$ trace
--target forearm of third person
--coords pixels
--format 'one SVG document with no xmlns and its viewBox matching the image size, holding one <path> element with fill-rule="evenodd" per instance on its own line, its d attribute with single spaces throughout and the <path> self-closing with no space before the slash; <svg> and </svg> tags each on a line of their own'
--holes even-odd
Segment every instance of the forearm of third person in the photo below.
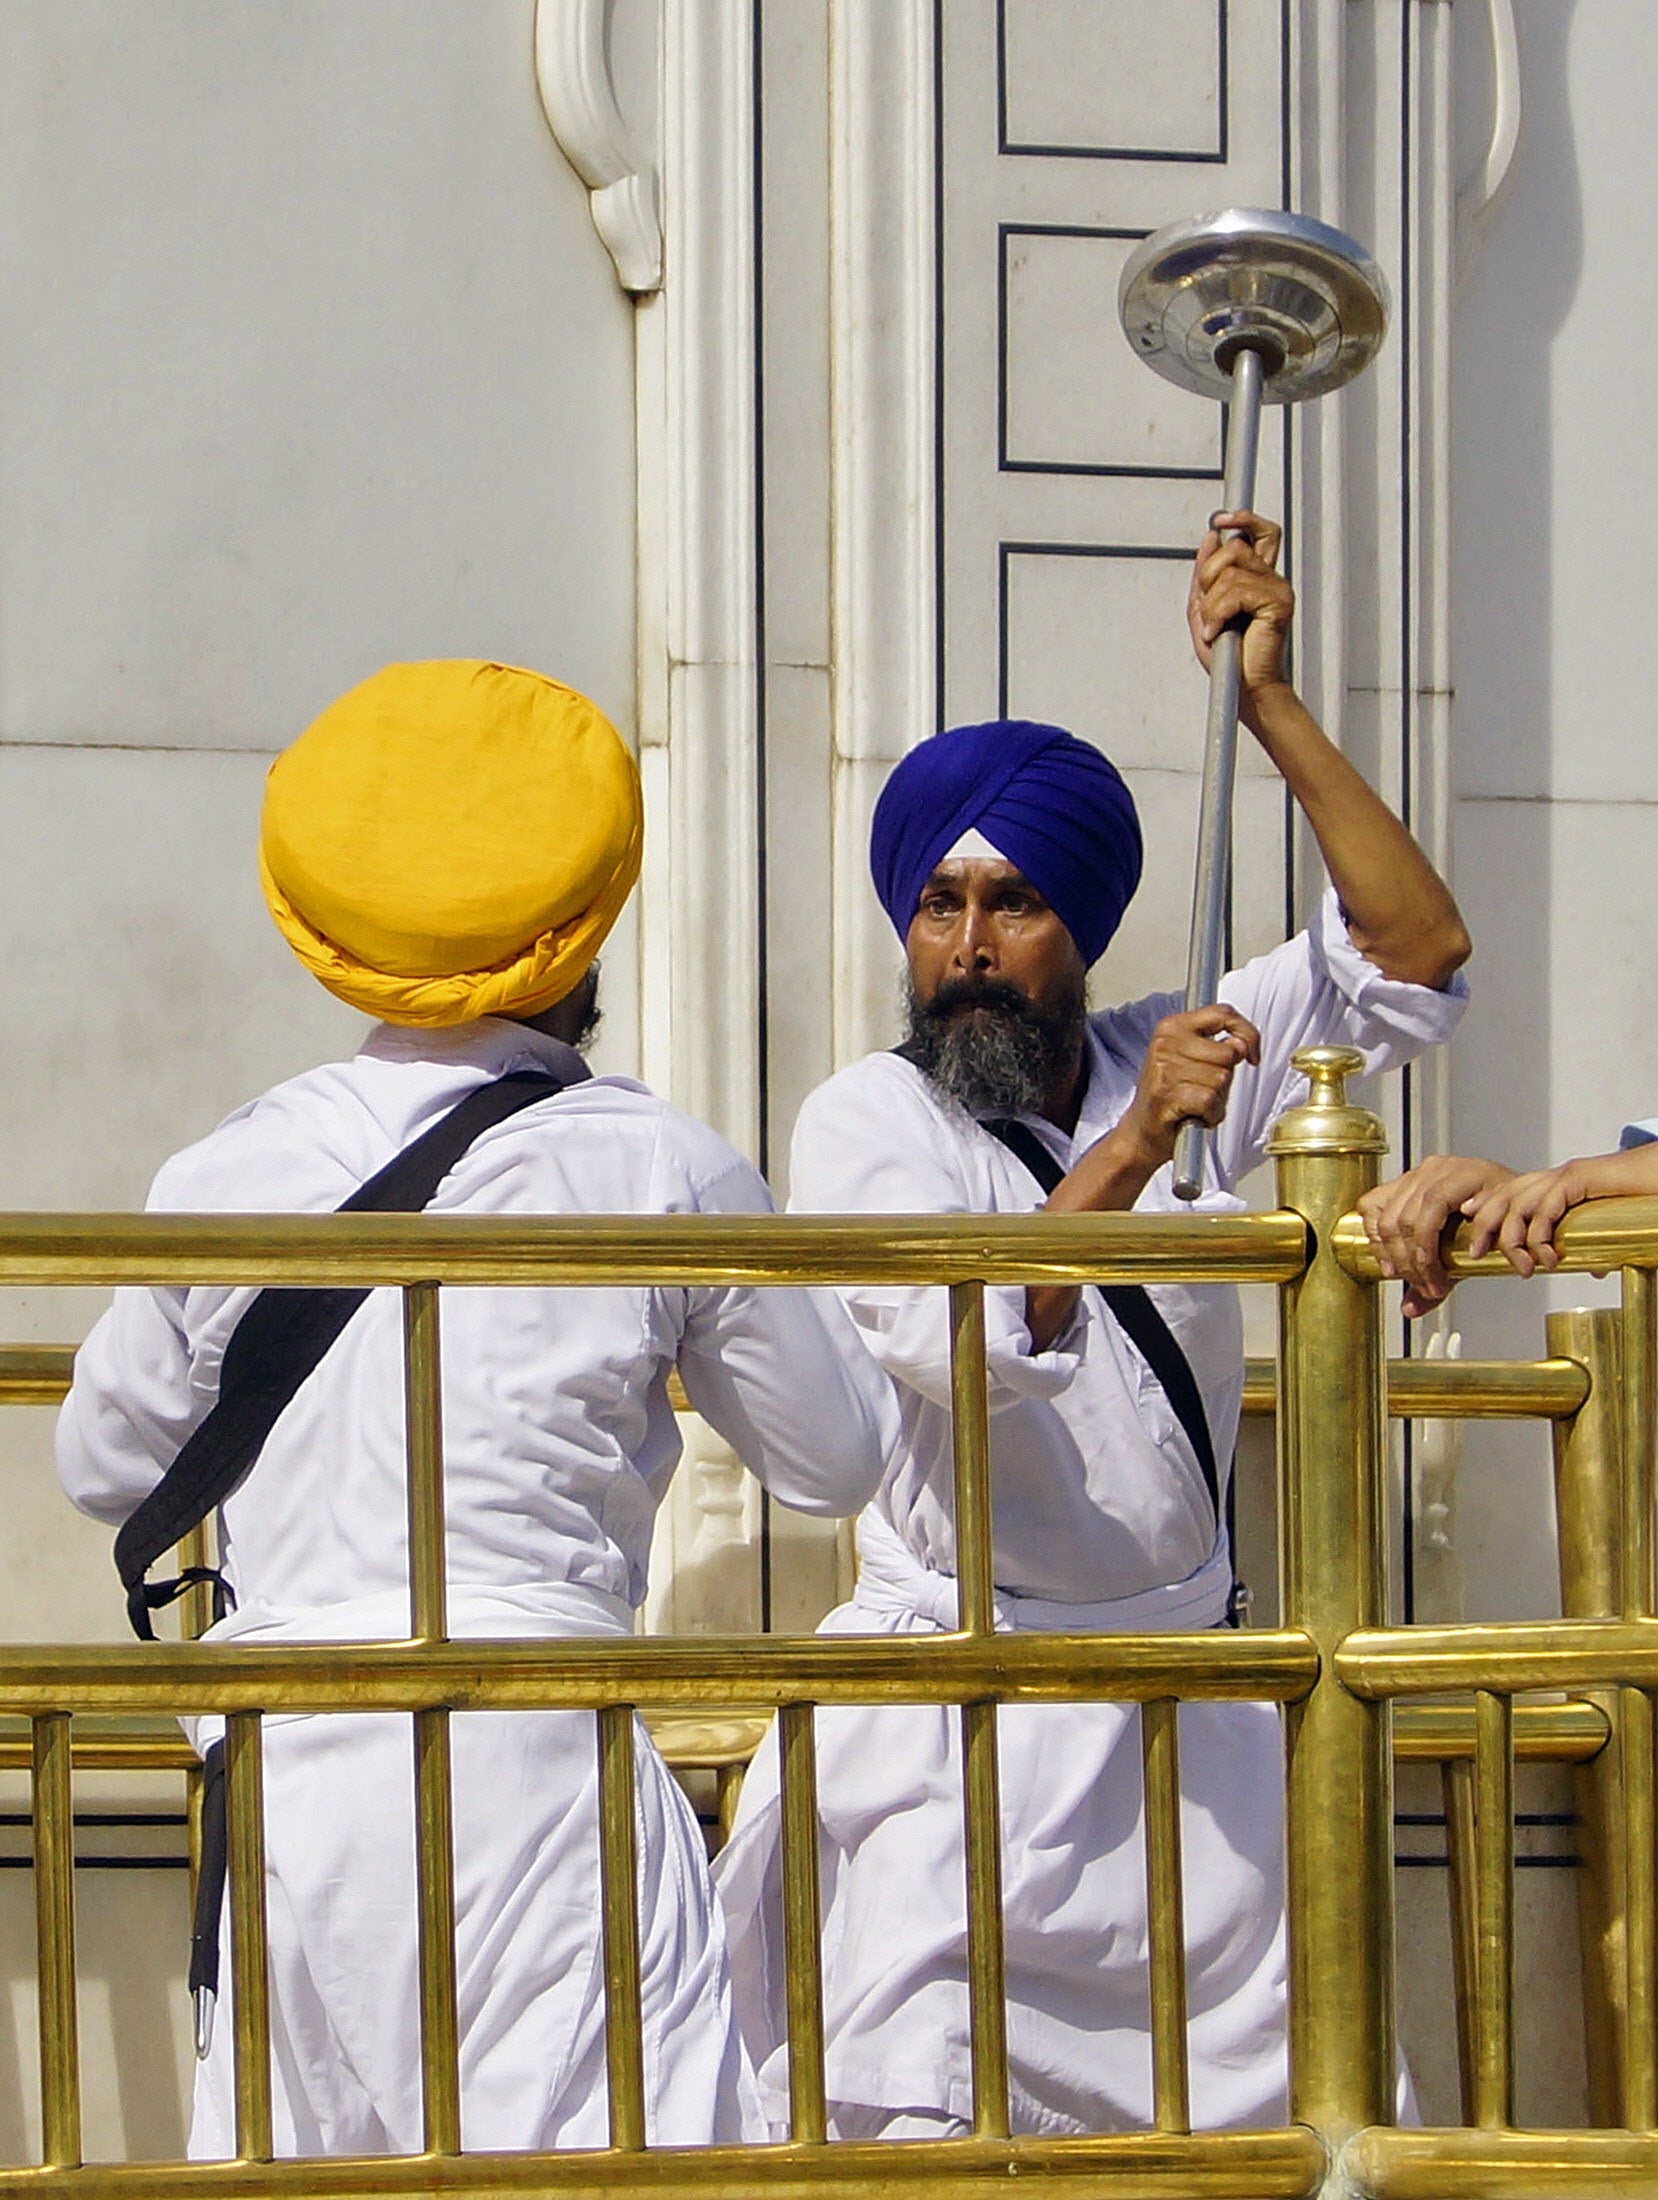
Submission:
<svg viewBox="0 0 1658 2200">
<path fill-rule="evenodd" d="M 1152 1155 L 1121 1127 L 1089 1147 L 1045 1202 L 1046 1213 L 1072 1213 L 1126 1211 L 1133 1205 L 1167 1155 Z M 1081 1293 L 1078 1285 L 1031 1285 L 1026 1290 L 1025 1317 L 1033 1352 L 1047 1351 L 1071 1321 Z"/>
<path fill-rule="evenodd" d="M 1291 689 L 1280 685 L 1246 698 L 1244 715 L 1312 826 L 1355 945 L 1387 978 L 1440 990 L 1468 957 L 1471 942 L 1451 892 L 1401 822 L 1323 732 Z"/>
</svg>

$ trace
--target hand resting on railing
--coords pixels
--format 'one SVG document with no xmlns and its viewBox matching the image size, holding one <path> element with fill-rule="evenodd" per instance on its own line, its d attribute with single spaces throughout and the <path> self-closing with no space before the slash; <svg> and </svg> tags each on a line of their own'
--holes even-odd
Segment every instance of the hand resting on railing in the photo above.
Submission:
<svg viewBox="0 0 1658 2200">
<path fill-rule="evenodd" d="M 1444 1260 L 1450 1233 L 1468 1224 L 1457 1246 L 1474 1259 L 1500 1252 L 1523 1278 L 1561 1265 L 1554 1233 L 1568 1211 L 1592 1199 L 1658 1195 L 1658 1143 L 1648 1125 L 1629 1125 L 1620 1150 L 1566 1161 L 1550 1168 L 1519 1173 L 1492 1159 L 1434 1155 L 1399 1177 L 1364 1194 L 1357 1208 L 1383 1277 L 1404 1282 L 1402 1313 L 1413 1319 L 1441 1303 L 1454 1284 Z"/>
</svg>

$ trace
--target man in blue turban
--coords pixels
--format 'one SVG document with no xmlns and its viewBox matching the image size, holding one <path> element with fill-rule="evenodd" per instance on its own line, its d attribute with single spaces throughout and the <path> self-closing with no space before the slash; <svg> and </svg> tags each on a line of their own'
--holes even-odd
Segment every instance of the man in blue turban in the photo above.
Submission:
<svg viewBox="0 0 1658 2200">
<path fill-rule="evenodd" d="M 1309 930 L 1224 979 L 1218 1004 L 1191 1012 L 1168 993 L 1088 1014 L 1085 987 L 1140 882 L 1142 843 L 1129 789 L 1095 746 L 1055 727 L 1010 720 L 957 728 L 924 741 L 894 769 L 875 812 L 872 854 L 876 890 L 907 951 L 909 1032 L 900 1048 L 849 1065 L 808 1098 L 790 1160 L 793 1206 L 812 1212 L 969 1213 L 1174 1207 L 1168 1164 L 1183 1120 L 1214 1125 L 1202 1208 L 1231 1211 L 1274 1118 L 1303 1091 L 1289 1056 L 1311 1042 L 1358 1046 L 1373 1070 L 1408 1060 L 1454 1028 L 1468 941 L 1450 894 L 1403 827 L 1318 728 L 1283 676 L 1293 594 L 1275 569 L 1280 530 L 1248 514 L 1220 514 L 1198 553 L 1187 612 L 1199 662 L 1224 624 L 1244 621 L 1241 713 L 1315 831 L 1332 883 Z M 1201 1628 L 1222 1622 L 1234 1595 L 1225 1498 L 1242 1388 L 1242 1321 L 1231 1289 L 1160 1286 L 1140 1294 L 1049 1286 L 986 1290 L 997 1625 L 1073 1631 Z M 946 1707 L 823 1709 L 817 1715 L 828 2089 L 838 2136 L 943 2136 L 972 2128 L 958 1726 Z M 1130 1706 L 1005 1707 L 999 1717 L 1011 2107 L 1015 2131 L 1061 2133 L 1133 2128 L 1152 2121 L 1143 1819 L 1137 1722 Z M 1281 1735 L 1271 1706 L 1205 1702 L 1181 1707 L 1191 2102 L 1194 2125 L 1277 2124 L 1286 2116 Z M 925 1634 L 956 1625 L 949 1313 L 941 1290 L 852 1287 L 842 1294 L 901 1400 L 904 1444 L 858 1525 L 859 1575 L 853 1599 L 823 1623 L 830 1632 Z M 775 1756 L 757 1758 L 718 1878 L 733 1930 L 734 1987 L 770 2116 L 786 2124 Z"/>
</svg>

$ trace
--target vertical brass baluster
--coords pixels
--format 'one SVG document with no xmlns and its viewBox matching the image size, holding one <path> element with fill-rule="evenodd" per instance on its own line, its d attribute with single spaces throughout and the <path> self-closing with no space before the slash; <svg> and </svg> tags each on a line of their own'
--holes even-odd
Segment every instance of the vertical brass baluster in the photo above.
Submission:
<svg viewBox="0 0 1658 2200">
<path fill-rule="evenodd" d="M 976 1281 L 950 1285 L 955 1532 L 960 1629 L 973 1635 L 993 1632 L 994 1608 L 984 1286 Z"/>
<path fill-rule="evenodd" d="M 183 1640 L 196 1640 L 205 1634 L 213 1619 L 213 1593 L 211 1583 L 198 1580 L 190 1583 L 180 1601 L 180 1630 Z M 210 1546 L 208 1522 L 204 1520 L 198 1523 L 181 1538 L 178 1548 L 178 1558 L 181 1569 L 204 1568 L 214 1563 L 214 1554 Z"/>
<path fill-rule="evenodd" d="M 230 1713 L 226 1723 L 226 1799 L 228 1826 L 228 1869 L 232 1935 L 236 2144 L 239 2159 L 262 2162 L 272 2157 L 271 2060 L 261 1717 L 258 1712 Z"/>
<path fill-rule="evenodd" d="M 979 1701 L 962 1705 L 968 1981 L 975 2134 L 1006 2137 L 1009 2128 L 1000 1815 L 995 1702 Z M 971 1634 L 989 1634 L 994 1626 L 993 1571 L 984 1298 L 982 1283 L 951 1285 L 952 1383 L 956 1547 L 960 1628 Z"/>
<path fill-rule="evenodd" d="M 423 2124 L 426 2152 L 444 2156 L 460 2152 L 460 2106 L 455 1919 L 452 1756 L 449 1712 L 440 1706 L 414 1713 L 415 1802 Z M 436 1285 L 420 1284 L 404 1289 L 405 1395 L 410 1556 L 411 1637 L 422 1644 L 440 1644 L 447 1636 L 445 1512 L 439 1297 Z"/>
<path fill-rule="evenodd" d="M 1177 1700 L 1169 1697 L 1145 1702 L 1140 1710 L 1146 1843 L 1149 1974 L 1155 2129 L 1180 2134 L 1190 2130 L 1185 1944 L 1184 1935 Z"/>
<path fill-rule="evenodd" d="M 201 1840 L 204 1775 L 198 1762 L 184 1774 L 187 1857 L 187 1900 L 189 1916 L 194 1919 L 201 1859 Z M 180 1601 L 180 1629 L 183 1640 L 197 1640 L 206 1632 L 213 1619 L 211 1586 L 205 1581 L 191 1582 Z M 200 1521 L 180 1540 L 177 1555 L 181 1571 L 212 1564 L 215 1554 L 210 1548 L 208 1522 Z"/>
<path fill-rule="evenodd" d="M 1440 1770 L 1446 1815 L 1450 1928 L 1461 2115 L 1466 2124 L 1476 2122 L 1478 2013 L 1480 2004 L 1476 1894 L 1478 1867 L 1475 1838 L 1474 1765 L 1467 1759 L 1447 1759 Z"/>
<path fill-rule="evenodd" d="M 1476 1692 L 1475 1814 L 1477 1942 L 1477 2031 L 1475 2122 L 1483 2129 L 1506 2128 L 1514 2122 L 1513 1797 L 1512 1706 L 1509 1699 L 1483 1690 Z"/>
<path fill-rule="evenodd" d="M 974 2102 L 973 2128 L 977 2136 L 1004 2137 L 1008 2134 L 1008 2077 L 999 1792 L 995 1703 L 979 1701 L 962 1706 L 968 1943 L 968 1979 Z"/>
<path fill-rule="evenodd" d="M 410 1553 L 411 1636 L 420 1643 L 441 1643 L 447 1634 L 445 1516 L 439 1293 L 436 1284 L 416 1284 L 403 1292 L 405 1349 L 405 1399 Z"/>
<path fill-rule="evenodd" d="M 1658 2126 L 1658 1890 L 1654 1887 L 1658 1817 L 1654 1793 L 1654 1724 L 1652 1699 L 1636 1688 L 1621 1690 L 1620 1745 L 1623 1761 L 1626 1852 L 1627 1979 L 1625 2013 L 1626 2120 L 1631 2129 L 1648 2130 Z M 1653 1275 L 1628 1268 L 1623 1272 L 1621 1337 L 1625 1452 L 1623 1539 L 1623 1617 L 1632 1620 L 1653 1615 L 1654 1385 L 1658 1372 Z"/>
<path fill-rule="evenodd" d="M 1552 1424 L 1561 1613 L 1568 1618 L 1617 1617 L 1623 1612 L 1623 1494 L 1624 1472 L 1621 1317 L 1613 1308 L 1554 1311 L 1546 1321 L 1547 1349 L 1553 1356 L 1576 1359 L 1590 1375 L 1589 1395 L 1575 1415 Z M 1586 1692 L 1608 1714 L 1608 1745 L 1572 1773 L 1584 1862 L 1576 1877 L 1581 1942 L 1590 2123 L 1601 2127 L 1622 2124 L 1626 2113 L 1623 2012 L 1626 1992 L 1627 1866 L 1619 1693 Z"/>
<path fill-rule="evenodd" d="M 1638 1688 L 1621 1689 L 1618 1727 L 1626 1855 L 1626 1976 L 1624 2013 L 1625 2123 L 1630 2130 L 1649 2131 L 1658 2126 L 1658 2043 L 1654 2036 L 1654 1940 L 1658 1927 L 1654 1896 L 1654 1830 L 1658 1823 L 1658 1798 L 1655 1794 L 1653 1698 Z"/>
<path fill-rule="evenodd" d="M 70 1714 L 54 1712 L 35 1717 L 32 1723 L 32 1805 L 37 1951 L 39 2047 L 44 2166 L 67 2169 L 82 2162 L 74 1896 L 74 1853 Z"/>
<path fill-rule="evenodd" d="M 747 1767 L 744 1763 L 721 1765 L 715 1775 L 716 1807 L 720 1847 L 730 1839 L 733 1830 Z"/>
<path fill-rule="evenodd" d="M 1329 2134 L 1393 2121 L 1396 2087 L 1392 1759 L 1390 1710 L 1349 1695 L 1334 1669 L 1334 1653 L 1349 1632 L 1385 1622 L 1386 1491 L 1384 1427 L 1385 1376 L 1379 1287 L 1351 1279 L 1333 1256 L 1332 1226 L 1376 1181 L 1387 1134 L 1376 1116 L 1346 1103 L 1343 1079 L 1363 1066 L 1353 1049 L 1309 1048 L 1293 1057 L 1312 1084 L 1307 1103 L 1278 1119 L 1267 1145 L 1278 1161 L 1278 1200 L 1308 1219 L 1312 1253 L 1305 1276 L 1283 1287 L 1278 1431 L 1285 1624 L 1313 1637 L 1322 1667 L 1310 1694 L 1288 1712 L 1287 1883 L 1289 1929 L 1290 2116 Z"/>
<path fill-rule="evenodd" d="M 791 2137 L 797 2143 L 821 2143 L 827 2136 L 824 2060 L 817 1793 L 812 1705 L 788 1704 L 778 1713 L 781 1786 L 784 1943 L 786 1976 Z"/>
<path fill-rule="evenodd" d="M 414 1727 L 422 2093 L 424 2145 L 428 2154 L 449 2155 L 460 2152 L 460 2128 L 451 1739 L 448 1713 L 440 1708 L 415 1713 Z"/>
<path fill-rule="evenodd" d="M 611 2148 L 636 2152 L 645 2146 L 641 1977 L 638 1919 L 635 1813 L 634 1713 L 631 1706 L 608 1706 L 597 1713 L 600 1793 L 600 1857 L 606 2008 L 606 2042 Z"/>
<path fill-rule="evenodd" d="M 1655 1495 L 1654 1442 L 1654 1383 L 1658 1376 L 1658 1340 L 1655 1336 L 1655 1277 L 1640 1269 L 1625 1269 L 1622 1274 L 1622 1367 L 1624 1394 L 1624 1428 L 1627 1451 L 1623 1576 L 1625 1618 L 1650 1617 L 1654 1608 L 1653 1554 L 1654 1542 L 1652 1514 Z"/>
</svg>

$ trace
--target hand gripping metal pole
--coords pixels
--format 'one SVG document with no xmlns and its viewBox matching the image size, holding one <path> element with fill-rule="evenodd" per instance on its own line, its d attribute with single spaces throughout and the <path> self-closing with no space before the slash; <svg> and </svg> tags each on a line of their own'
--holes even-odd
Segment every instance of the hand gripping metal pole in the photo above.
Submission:
<svg viewBox="0 0 1658 2200">
<path fill-rule="evenodd" d="M 1339 231 L 1309 218 L 1271 210 L 1229 210 L 1176 223 L 1147 238 L 1124 266 L 1118 308 L 1129 342 L 1146 363 L 1184 389 L 1228 403 L 1229 423 L 1222 495 L 1225 510 L 1245 509 L 1253 504 L 1261 404 L 1319 396 L 1340 386 L 1369 363 L 1385 334 L 1389 299 L 1384 278 L 1363 249 Z M 1230 876 L 1231 827 L 1240 687 L 1241 633 L 1228 628 L 1214 643 L 1186 993 L 1187 1010 L 1210 1006 L 1217 998 Z M 1174 1190 L 1182 1200 L 1195 1200 L 1202 1187 L 1205 1127 L 1193 1119 L 1181 1126 L 1174 1157 Z"/>
</svg>

